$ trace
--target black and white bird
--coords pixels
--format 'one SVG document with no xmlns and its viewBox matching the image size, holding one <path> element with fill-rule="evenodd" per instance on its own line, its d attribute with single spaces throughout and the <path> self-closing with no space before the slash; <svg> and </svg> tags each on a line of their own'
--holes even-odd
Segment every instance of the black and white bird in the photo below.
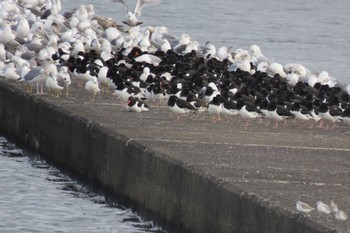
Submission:
<svg viewBox="0 0 350 233">
<path fill-rule="evenodd" d="M 222 96 L 218 95 L 214 97 L 213 98 L 208 104 L 208 110 L 209 114 L 213 116 L 213 121 L 216 122 L 221 120 L 220 115 L 220 114 L 222 110 L 221 97 Z"/>
<path fill-rule="evenodd" d="M 275 125 L 276 129 L 278 126 L 278 122 L 292 118 L 294 118 L 294 115 L 285 107 L 276 103 L 277 102 L 270 102 L 268 108 L 270 119 L 275 121 Z"/>
<path fill-rule="evenodd" d="M 210 86 L 208 86 L 205 90 L 204 94 L 205 98 L 208 102 L 212 101 L 215 96 L 220 95 L 220 92 L 219 91 L 214 89 Z"/>
<path fill-rule="evenodd" d="M 139 87 L 133 85 L 131 82 L 127 81 L 125 82 L 121 80 L 118 80 L 116 83 L 116 88 L 113 94 L 119 99 L 123 101 L 127 101 L 130 96 L 139 97 L 137 98 L 142 98 L 144 97 Z"/>
<path fill-rule="evenodd" d="M 141 109 L 141 111 L 145 112 L 143 111 L 149 111 L 149 106 L 142 100 L 144 99 L 138 99 L 140 98 L 136 97 L 138 101 L 137 104 Z"/>
<path fill-rule="evenodd" d="M 344 120 L 342 118 L 341 116 L 343 113 L 340 109 L 333 106 L 330 106 L 326 103 L 321 103 L 320 107 L 319 108 L 319 116 L 321 117 L 321 121 L 320 126 L 321 126 L 325 125 L 325 129 L 327 130 L 330 128 L 330 124 L 332 124 L 331 128 L 334 128 L 336 123 L 336 122 L 340 122 Z"/>
<path fill-rule="evenodd" d="M 347 107 L 343 112 L 342 116 L 344 124 L 349 125 L 350 125 L 350 107 Z"/>
<path fill-rule="evenodd" d="M 184 114 L 188 113 L 192 111 L 196 111 L 198 110 L 185 100 L 181 99 L 174 95 L 173 95 L 169 97 L 168 104 L 169 109 L 173 112 L 177 114 Z M 178 118 L 176 119 L 179 119 L 179 115 Z"/>
<path fill-rule="evenodd" d="M 315 120 L 310 110 L 304 106 L 297 102 L 293 104 L 290 111 L 294 116 L 296 120 L 305 121 Z"/>
<path fill-rule="evenodd" d="M 246 123 L 243 125 L 248 126 L 249 123 L 251 119 L 254 119 L 263 117 L 263 114 L 254 103 L 240 99 L 237 102 L 238 115 L 242 117 Z"/>
<path fill-rule="evenodd" d="M 238 115 L 239 110 L 237 108 L 237 102 L 230 100 L 226 99 L 226 101 L 225 99 L 222 105 L 222 113 L 223 115 L 234 116 Z"/>
<path fill-rule="evenodd" d="M 189 94 L 186 99 L 187 102 L 189 103 L 199 111 L 197 112 L 202 112 L 206 110 L 208 107 L 208 102 L 203 99 L 198 98 L 193 95 L 194 94 Z"/>
<path fill-rule="evenodd" d="M 137 98 L 133 96 L 130 96 L 129 95 L 128 100 L 126 104 L 126 110 L 132 112 L 136 112 L 138 113 L 142 111 L 141 109 L 142 108 L 138 106 L 138 100 Z"/>
</svg>

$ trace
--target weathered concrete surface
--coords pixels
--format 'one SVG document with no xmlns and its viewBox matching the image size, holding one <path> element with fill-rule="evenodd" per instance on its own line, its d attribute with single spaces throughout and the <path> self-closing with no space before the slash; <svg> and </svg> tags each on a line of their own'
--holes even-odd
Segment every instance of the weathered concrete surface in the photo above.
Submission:
<svg viewBox="0 0 350 233">
<path fill-rule="evenodd" d="M 295 211 L 295 200 L 301 200 L 315 206 L 317 201 L 328 202 L 333 199 L 345 212 L 350 213 L 350 185 L 349 181 L 350 163 L 349 127 L 338 125 L 335 129 L 328 131 L 318 128 L 299 127 L 296 123 L 290 122 L 286 125 L 276 129 L 256 121 L 250 126 L 243 128 L 241 119 L 237 117 L 226 119 L 217 124 L 212 123 L 207 113 L 184 117 L 178 121 L 165 107 L 155 108 L 141 114 L 126 112 L 123 104 L 118 101 L 109 93 L 100 93 L 94 102 L 90 102 L 90 97 L 85 90 L 72 88 L 71 96 L 58 98 L 47 95 L 39 96 L 26 94 L 24 84 L 16 83 L 10 85 L 0 79 L 0 129 L 38 149 L 52 159 L 120 195 L 128 197 L 139 205 L 156 213 L 163 219 L 173 224 L 173 232 L 249 232 L 283 233 L 326 232 L 350 232 L 350 221 L 340 222 L 329 216 L 314 212 L 305 217 Z"/>
</svg>

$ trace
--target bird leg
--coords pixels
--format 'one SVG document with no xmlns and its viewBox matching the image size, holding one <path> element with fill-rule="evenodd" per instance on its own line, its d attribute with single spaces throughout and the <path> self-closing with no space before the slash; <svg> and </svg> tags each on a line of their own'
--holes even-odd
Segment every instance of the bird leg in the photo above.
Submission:
<svg viewBox="0 0 350 233">
<path fill-rule="evenodd" d="M 322 128 L 324 124 L 324 120 L 322 119 L 321 118 L 319 126 L 317 127 Z"/>
<path fill-rule="evenodd" d="M 56 97 L 59 97 L 60 95 L 61 90 L 60 92 L 60 90 L 56 90 Z"/>
<path fill-rule="evenodd" d="M 325 125 L 324 128 L 327 132 L 329 129 L 329 124 L 327 123 L 323 124 Z"/>
<path fill-rule="evenodd" d="M 66 85 L 66 95 L 68 98 L 69 94 L 69 89 L 68 91 L 69 87 L 70 86 Z"/>
<path fill-rule="evenodd" d="M 336 122 L 334 122 L 330 129 L 334 129 L 336 125 Z"/>
<path fill-rule="evenodd" d="M 97 93 L 94 92 L 92 97 L 92 101 L 96 100 L 95 99 L 95 97 Z"/>
<path fill-rule="evenodd" d="M 38 82 L 37 85 L 37 95 L 41 95 L 45 94 L 43 91 L 43 84 L 38 85 L 40 84 Z"/>
<path fill-rule="evenodd" d="M 37 94 L 39 95 L 40 94 L 39 89 L 39 84 L 38 83 L 36 84 L 37 90 Z"/>
<path fill-rule="evenodd" d="M 214 116 L 212 119 L 214 123 L 219 123 L 217 122 L 221 121 L 220 115 L 216 115 L 218 116 Z"/>
<path fill-rule="evenodd" d="M 27 91 L 28 93 L 32 93 L 32 85 L 30 84 L 28 85 L 27 86 Z"/>
<path fill-rule="evenodd" d="M 249 126 L 250 122 L 250 118 L 247 118 L 244 122 L 244 126 L 247 127 Z"/>
</svg>

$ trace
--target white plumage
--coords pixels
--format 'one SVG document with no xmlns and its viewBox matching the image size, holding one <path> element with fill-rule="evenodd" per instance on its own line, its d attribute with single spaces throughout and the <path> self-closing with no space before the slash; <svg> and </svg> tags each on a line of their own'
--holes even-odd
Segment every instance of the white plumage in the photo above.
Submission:
<svg viewBox="0 0 350 233">
<path fill-rule="evenodd" d="M 301 201 L 297 201 L 296 204 L 296 209 L 300 212 L 305 213 L 309 213 L 314 210 L 316 209 L 310 206 L 310 205 L 306 203 Z"/>
<path fill-rule="evenodd" d="M 99 84 L 97 78 L 93 76 L 90 80 L 86 82 L 85 87 L 85 88 L 88 92 L 92 93 L 92 99 L 94 102 L 96 94 L 100 91 Z"/>
<path fill-rule="evenodd" d="M 136 17 L 141 15 L 141 11 L 144 6 L 156 5 L 156 4 L 160 3 L 161 0 L 138 0 L 135 6 L 135 8 L 133 12 L 130 11 L 128 6 L 125 0 L 111 0 L 114 2 L 118 2 L 124 5 L 126 9 L 126 20 L 122 22 L 126 24 L 131 27 L 133 27 L 142 24 L 142 22 L 138 21 Z"/>
<path fill-rule="evenodd" d="M 318 201 L 317 204 L 317 211 L 324 214 L 330 214 L 331 212 L 331 208 L 326 204 L 320 201 Z"/>
<path fill-rule="evenodd" d="M 57 78 L 53 72 L 50 72 L 45 82 L 45 86 L 50 90 L 52 91 L 52 95 L 54 91 L 56 93 L 56 97 L 59 97 L 59 94 L 62 89 L 63 91 L 63 87 L 58 85 Z"/>
</svg>

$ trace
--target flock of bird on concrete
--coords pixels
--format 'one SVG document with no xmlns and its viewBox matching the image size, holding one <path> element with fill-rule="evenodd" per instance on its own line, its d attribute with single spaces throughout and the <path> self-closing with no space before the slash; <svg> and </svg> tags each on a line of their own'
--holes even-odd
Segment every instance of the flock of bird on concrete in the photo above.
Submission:
<svg viewBox="0 0 350 233">
<path fill-rule="evenodd" d="M 269 119 L 265 122 L 274 122 L 274 127 L 290 119 L 312 127 L 316 125 L 328 129 L 335 127 L 337 123 L 350 125 L 350 88 L 342 86 L 325 71 L 313 73 L 301 64 L 293 63 L 282 65 L 263 55 L 258 45 L 252 45 L 249 50 L 224 47 L 217 48 L 209 41 L 201 45 L 186 34 L 175 36 L 169 33 L 165 26 L 145 26 L 135 17 L 140 15 L 144 6 L 156 4 L 161 0 L 138 0 L 132 13 L 124 0 L 112 0 L 124 5 L 126 9 L 125 27 L 109 19 L 95 14 L 93 5 L 83 5 L 78 9 L 61 14 L 61 0 L 2 0 L 0 4 L 0 76 L 10 81 L 20 81 L 28 84 L 28 91 L 32 91 L 32 86 L 37 86 L 37 94 L 44 94 L 44 86 L 58 97 L 63 93 L 69 96 L 69 86 L 73 83 L 78 87 L 83 87 L 91 93 L 93 101 L 102 88 L 107 89 L 121 101 L 126 102 L 126 111 L 139 112 L 148 111 L 150 103 L 156 106 L 166 103 L 169 109 L 180 116 L 208 111 L 215 122 L 219 121 L 222 115 L 243 117 L 246 126 L 254 119 Z"/>
<path fill-rule="evenodd" d="M 338 205 L 332 200 L 329 205 L 319 200 L 316 204 L 316 208 L 315 208 L 304 202 L 300 201 L 296 201 L 296 205 L 295 206 L 297 210 L 298 211 L 305 214 L 310 214 L 312 211 L 317 210 L 317 212 L 321 214 L 330 215 L 334 216 L 335 219 L 339 221 L 346 221 L 348 218 L 348 216 L 343 210 L 339 209 Z"/>
</svg>

